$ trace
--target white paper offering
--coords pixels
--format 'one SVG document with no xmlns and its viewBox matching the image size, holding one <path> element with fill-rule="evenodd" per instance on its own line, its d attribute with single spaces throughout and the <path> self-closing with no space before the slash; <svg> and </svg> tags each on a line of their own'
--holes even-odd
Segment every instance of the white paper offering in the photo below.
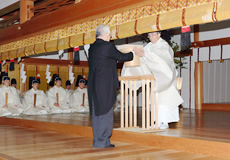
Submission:
<svg viewBox="0 0 230 160">
<path fill-rule="evenodd" d="M 134 47 L 141 48 L 143 49 L 143 45 L 138 45 L 124 44 L 126 45 L 122 45 L 116 46 L 119 51 L 125 54 L 126 53 L 128 53 L 132 51 Z M 131 61 L 125 62 L 125 67 L 138 67 L 140 64 L 139 56 L 135 55 L 133 60 Z"/>
</svg>

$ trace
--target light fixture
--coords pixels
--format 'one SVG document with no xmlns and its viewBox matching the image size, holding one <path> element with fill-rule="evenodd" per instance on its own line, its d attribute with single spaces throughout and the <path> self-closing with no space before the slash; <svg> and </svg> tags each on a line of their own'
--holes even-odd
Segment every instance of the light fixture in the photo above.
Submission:
<svg viewBox="0 0 230 160">
<path fill-rule="evenodd" d="M 177 89 L 180 90 L 182 89 L 182 84 L 183 78 L 181 77 L 177 77 L 176 80 L 177 85 Z"/>
</svg>

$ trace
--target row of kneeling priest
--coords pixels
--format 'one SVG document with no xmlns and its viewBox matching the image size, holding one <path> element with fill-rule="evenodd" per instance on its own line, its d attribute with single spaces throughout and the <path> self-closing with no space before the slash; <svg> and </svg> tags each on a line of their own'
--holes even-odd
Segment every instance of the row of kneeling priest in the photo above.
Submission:
<svg viewBox="0 0 230 160">
<path fill-rule="evenodd" d="M 38 90 L 39 84 L 37 80 L 33 80 L 32 84 L 32 88 L 24 93 L 23 96 L 22 102 L 21 102 L 18 94 L 16 88 L 10 86 L 10 78 L 6 76 L 7 77 L 3 77 L 3 85 L 0 89 L 0 116 L 7 116 L 30 115 L 35 115 L 54 114 L 61 113 L 84 112 L 89 112 L 87 88 L 85 88 L 85 80 L 81 79 L 79 82 L 79 87 L 75 91 L 62 88 L 61 86 L 62 84 L 61 78 L 57 77 L 55 80 L 55 85 L 51 88 L 49 90 L 46 95 L 42 90 Z"/>
</svg>

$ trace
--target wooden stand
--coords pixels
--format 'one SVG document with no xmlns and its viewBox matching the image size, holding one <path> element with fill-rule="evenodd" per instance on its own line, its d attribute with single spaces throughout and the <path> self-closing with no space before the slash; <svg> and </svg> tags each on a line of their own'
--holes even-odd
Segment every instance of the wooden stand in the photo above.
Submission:
<svg viewBox="0 0 230 160">
<path fill-rule="evenodd" d="M 57 92 L 56 94 L 57 104 L 59 104 L 59 96 Z"/>
<path fill-rule="evenodd" d="M 36 94 L 34 94 L 34 108 L 36 108 Z"/>
<path fill-rule="evenodd" d="M 5 103 L 7 107 L 8 105 L 8 93 L 5 93 Z"/>
<path fill-rule="evenodd" d="M 84 92 L 83 95 L 83 100 L 82 103 L 84 107 L 85 94 Z"/>
<path fill-rule="evenodd" d="M 142 130 L 158 129 L 158 93 L 154 93 L 155 80 L 154 76 L 128 76 L 124 77 L 118 77 L 121 82 L 121 110 L 120 125 L 122 129 L 129 128 L 137 127 L 137 91 L 136 85 L 137 81 L 141 81 L 142 83 Z M 154 119 L 155 121 L 155 126 L 154 123 Z M 151 105 L 150 107 L 150 103 L 151 101 Z"/>
</svg>

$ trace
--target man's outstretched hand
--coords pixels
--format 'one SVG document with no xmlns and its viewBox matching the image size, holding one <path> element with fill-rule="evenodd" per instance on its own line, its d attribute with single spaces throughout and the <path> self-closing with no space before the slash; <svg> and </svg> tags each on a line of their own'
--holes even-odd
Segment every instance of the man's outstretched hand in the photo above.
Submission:
<svg viewBox="0 0 230 160">
<path fill-rule="evenodd" d="M 133 51 L 135 54 L 136 55 L 141 57 L 145 56 L 144 49 L 143 48 L 135 47 L 134 46 Z"/>
</svg>

